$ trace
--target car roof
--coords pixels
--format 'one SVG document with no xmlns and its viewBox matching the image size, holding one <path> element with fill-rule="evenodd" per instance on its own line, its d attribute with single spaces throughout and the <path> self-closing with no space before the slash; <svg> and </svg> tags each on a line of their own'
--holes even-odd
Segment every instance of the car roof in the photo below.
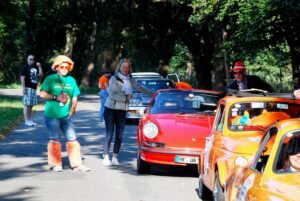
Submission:
<svg viewBox="0 0 300 201">
<path fill-rule="evenodd" d="M 155 76 L 162 77 L 159 73 L 153 72 L 135 72 L 130 74 L 134 77 L 141 76 Z"/>
<path fill-rule="evenodd" d="M 279 101 L 296 102 L 300 104 L 300 101 L 295 99 L 293 93 L 271 93 L 257 89 L 251 89 L 249 90 L 241 90 L 243 91 L 235 90 L 228 90 L 227 94 L 222 100 L 226 101 L 227 102 L 239 102 L 260 101 Z"/>
<path fill-rule="evenodd" d="M 203 93 L 216 95 L 221 96 L 224 94 L 223 92 L 211 90 L 197 89 L 185 89 L 169 88 L 171 89 L 166 89 L 158 90 L 157 94 L 158 93 L 162 93 L 170 91 L 177 92 L 185 91 L 192 92 L 199 92 Z"/>
</svg>

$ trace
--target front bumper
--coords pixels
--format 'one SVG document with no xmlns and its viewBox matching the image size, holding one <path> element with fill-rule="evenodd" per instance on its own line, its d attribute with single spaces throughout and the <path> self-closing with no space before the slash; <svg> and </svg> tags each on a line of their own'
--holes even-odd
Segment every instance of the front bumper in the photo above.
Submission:
<svg viewBox="0 0 300 201">
<path fill-rule="evenodd" d="M 199 159 L 200 154 L 202 150 L 200 149 L 195 150 L 195 149 L 189 150 L 191 149 L 172 149 L 154 148 L 146 147 L 143 146 L 139 147 L 140 156 L 142 160 L 151 163 L 166 165 L 184 166 L 191 165 L 198 165 Z M 187 160 L 182 160 L 185 159 Z"/>
</svg>

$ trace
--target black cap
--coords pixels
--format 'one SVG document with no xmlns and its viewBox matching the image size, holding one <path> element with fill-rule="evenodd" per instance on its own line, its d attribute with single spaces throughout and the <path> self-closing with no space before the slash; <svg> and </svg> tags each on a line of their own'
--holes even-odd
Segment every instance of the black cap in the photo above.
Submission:
<svg viewBox="0 0 300 201">
<path fill-rule="evenodd" d="M 294 137 L 288 142 L 287 153 L 289 155 L 297 155 L 295 154 L 300 153 L 300 136 L 296 136 L 298 137 Z"/>
</svg>

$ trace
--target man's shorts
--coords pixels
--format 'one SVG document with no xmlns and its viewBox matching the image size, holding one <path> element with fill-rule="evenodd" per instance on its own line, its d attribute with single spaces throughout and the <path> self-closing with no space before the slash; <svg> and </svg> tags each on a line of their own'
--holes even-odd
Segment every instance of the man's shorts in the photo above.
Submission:
<svg viewBox="0 0 300 201">
<path fill-rule="evenodd" d="M 49 139 L 54 141 L 61 140 L 62 136 L 64 136 L 67 140 L 68 141 L 72 141 L 76 140 L 76 135 L 74 127 L 71 119 L 69 116 L 62 118 L 51 118 L 44 116 L 46 125 L 48 129 L 49 133 Z"/>
<path fill-rule="evenodd" d="M 26 92 L 26 93 L 23 98 L 23 104 L 25 105 L 34 106 L 32 105 L 37 105 L 37 97 L 36 90 L 31 88 L 25 88 Z"/>
</svg>

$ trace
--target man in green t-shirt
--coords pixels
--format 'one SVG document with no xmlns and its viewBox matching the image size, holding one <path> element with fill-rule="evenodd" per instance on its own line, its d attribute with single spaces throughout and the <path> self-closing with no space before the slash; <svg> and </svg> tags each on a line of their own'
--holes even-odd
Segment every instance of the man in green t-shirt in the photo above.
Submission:
<svg viewBox="0 0 300 201">
<path fill-rule="evenodd" d="M 80 92 L 75 79 L 68 73 L 73 69 L 74 63 L 68 56 L 60 55 L 54 58 L 54 62 L 51 68 L 58 73 L 56 73 L 48 76 L 44 81 L 41 88 L 40 97 L 46 99 L 46 102 L 44 114 L 46 124 L 49 131 L 48 156 L 48 165 L 55 171 L 62 171 L 61 148 L 61 132 L 67 140 L 66 146 L 71 168 L 77 171 L 90 171 L 90 168 L 88 168 L 82 164 L 82 159 L 80 149 L 80 145 L 77 140 L 76 133 L 70 118 L 75 112 L 78 100 L 77 98 Z"/>
</svg>

